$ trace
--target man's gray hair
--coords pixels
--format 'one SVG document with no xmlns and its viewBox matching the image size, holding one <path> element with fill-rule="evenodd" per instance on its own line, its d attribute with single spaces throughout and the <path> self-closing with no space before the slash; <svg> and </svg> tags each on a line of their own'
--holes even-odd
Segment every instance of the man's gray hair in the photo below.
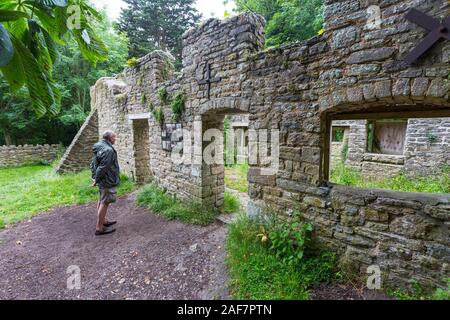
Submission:
<svg viewBox="0 0 450 320">
<path fill-rule="evenodd" d="M 110 130 L 108 130 L 104 132 L 102 137 L 104 138 L 102 139 L 109 140 L 111 136 L 115 135 L 116 134 L 112 131 Z"/>
</svg>

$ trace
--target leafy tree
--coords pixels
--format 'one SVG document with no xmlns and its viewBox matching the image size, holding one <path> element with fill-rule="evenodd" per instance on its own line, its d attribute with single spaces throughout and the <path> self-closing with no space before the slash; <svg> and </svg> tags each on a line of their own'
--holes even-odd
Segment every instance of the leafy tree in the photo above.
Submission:
<svg viewBox="0 0 450 320">
<path fill-rule="evenodd" d="M 270 21 L 276 13 L 281 11 L 281 3 L 285 2 L 287 1 L 271 0 L 234 0 L 236 4 L 236 12 L 255 12 L 263 16 L 267 20 L 265 21 Z"/>
<path fill-rule="evenodd" d="M 68 39 L 75 39 L 83 56 L 94 64 L 107 58 L 108 50 L 100 39 L 94 32 L 90 21 L 101 18 L 98 12 L 91 6 L 87 0 L 1 0 L 0 5 L 0 68 L 4 77 L 13 91 L 19 90 L 25 85 L 28 90 L 29 97 L 36 114 L 40 117 L 48 113 L 55 116 L 60 110 L 61 94 L 53 79 L 52 68 L 58 57 L 58 45 L 66 44 Z"/>
<path fill-rule="evenodd" d="M 140 57 L 156 49 L 169 50 L 180 62 L 182 47 L 182 34 L 188 29 L 193 26 L 200 20 L 201 16 L 194 6 L 196 0 L 123 0 L 129 6 L 122 11 L 119 21 L 119 29 L 127 33 L 130 41 L 129 57 Z"/>
<path fill-rule="evenodd" d="M 71 124 L 79 126 L 83 123 L 86 116 L 90 109 L 90 88 L 99 78 L 114 75 L 122 71 L 127 61 L 128 49 L 128 40 L 125 34 L 118 33 L 114 30 L 111 22 L 108 18 L 105 12 L 100 12 L 102 23 L 94 22 L 93 24 L 99 36 L 107 45 L 109 54 L 108 60 L 100 61 L 94 66 L 88 61 L 87 61 L 79 50 L 75 41 L 70 41 L 67 45 L 60 47 L 59 52 L 60 60 L 55 66 L 55 82 L 62 87 L 62 104 L 63 108 L 62 113 L 66 113 L 70 111 L 71 116 L 65 114 L 59 119 Z"/>
<path fill-rule="evenodd" d="M 68 145 L 84 121 L 90 110 L 90 88 L 100 77 L 111 76 L 121 72 L 126 62 L 128 54 L 128 40 L 126 36 L 115 31 L 105 12 L 101 11 L 102 23 L 95 21 L 91 24 L 99 36 L 107 45 L 109 53 L 108 60 L 100 61 L 95 65 L 85 59 L 79 49 L 76 40 L 68 38 L 65 45 L 57 46 L 58 58 L 54 66 L 54 82 L 61 94 L 61 111 L 55 116 L 48 114 L 36 119 L 28 95 L 27 87 L 23 87 L 15 92 L 10 92 L 8 85 L 0 74 L 0 144 L 25 144 L 60 143 Z"/>
<path fill-rule="evenodd" d="M 236 11 L 241 12 L 251 11 L 261 14 L 267 20 L 266 31 L 266 46 L 278 46 L 287 43 L 307 39 L 317 34 L 322 27 L 323 21 L 323 0 L 235 0 L 236 4 Z"/>
</svg>

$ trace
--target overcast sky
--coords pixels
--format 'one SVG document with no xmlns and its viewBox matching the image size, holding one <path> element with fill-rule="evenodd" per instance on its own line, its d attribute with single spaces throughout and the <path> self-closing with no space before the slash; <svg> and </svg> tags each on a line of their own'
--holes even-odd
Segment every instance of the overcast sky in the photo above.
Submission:
<svg viewBox="0 0 450 320">
<path fill-rule="evenodd" d="M 204 18 L 208 18 L 212 17 L 223 18 L 225 10 L 231 13 L 234 6 L 234 2 L 230 0 L 228 5 L 225 7 L 223 4 L 223 0 L 197 0 L 197 9 L 202 13 Z M 98 7 L 106 6 L 109 16 L 114 20 L 118 18 L 120 13 L 121 8 L 124 6 L 122 0 L 92 0 Z"/>
</svg>

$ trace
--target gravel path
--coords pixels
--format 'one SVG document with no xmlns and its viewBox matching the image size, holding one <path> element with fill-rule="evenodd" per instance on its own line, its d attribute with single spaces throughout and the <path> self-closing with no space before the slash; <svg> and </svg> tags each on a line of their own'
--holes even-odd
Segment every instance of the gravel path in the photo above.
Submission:
<svg viewBox="0 0 450 320">
<path fill-rule="evenodd" d="M 30 221 L 16 225 L 0 232 L 0 300 L 9 299 L 150 299 L 154 300 L 183 299 L 230 299 L 228 287 L 228 277 L 226 267 L 224 263 L 225 255 L 224 245 L 226 236 L 226 226 L 222 223 L 217 222 L 206 227 L 188 225 L 173 221 L 168 221 L 135 205 L 135 193 L 120 198 L 110 209 L 109 218 L 118 221 L 117 230 L 114 234 L 98 237 L 94 236 L 96 215 L 96 204 L 63 207 L 37 216 Z M 371 299 L 389 299 L 384 294 L 361 289 L 347 285 L 323 285 L 311 290 L 311 298 L 319 300 L 338 299 L 348 300 Z M 70 266 L 79 266 L 81 281 L 80 289 L 68 290 L 67 285 L 70 276 L 67 272 Z"/>
<path fill-rule="evenodd" d="M 84 205 L 59 208 L 0 232 L 0 299 L 228 299 L 227 276 L 224 263 L 225 251 L 223 247 L 226 235 L 226 228 L 223 224 L 215 223 L 206 227 L 187 225 L 173 221 L 168 221 L 135 205 L 135 195 L 131 194 L 121 198 L 110 209 L 109 218 L 118 221 L 116 233 L 100 237 L 95 237 L 95 203 Z M 81 273 L 81 289 L 67 290 L 67 281 L 70 275 L 67 271 L 68 266 L 79 266 Z"/>
</svg>

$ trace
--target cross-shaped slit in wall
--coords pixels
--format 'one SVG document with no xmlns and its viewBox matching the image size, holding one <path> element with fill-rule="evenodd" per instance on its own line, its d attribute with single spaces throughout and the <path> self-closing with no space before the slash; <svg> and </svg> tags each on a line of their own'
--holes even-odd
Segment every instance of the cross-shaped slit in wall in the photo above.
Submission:
<svg viewBox="0 0 450 320">
<path fill-rule="evenodd" d="M 435 44 L 441 39 L 450 40 L 450 16 L 442 20 L 442 22 L 437 19 L 432 17 L 413 8 L 409 11 L 405 17 L 408 20 L 415 23 L 429 31 L 430 31 L 426 37 L 404 58 L 405 62 L 410 65 L 416 61 L 424 54 Z"/>
<path fill-rule="evenodd" d="M 206 77 L 205 79 L 198 82 L 199 85 L 207 85 L 207 97 L 209 101 L 210 97 L 211 84 L 219 82 L 223 79 L 219 77 L 212 78 L 211 75 L 211 65 L 209 62 L 205 64 L 206 70 Z"/>
</svg>

